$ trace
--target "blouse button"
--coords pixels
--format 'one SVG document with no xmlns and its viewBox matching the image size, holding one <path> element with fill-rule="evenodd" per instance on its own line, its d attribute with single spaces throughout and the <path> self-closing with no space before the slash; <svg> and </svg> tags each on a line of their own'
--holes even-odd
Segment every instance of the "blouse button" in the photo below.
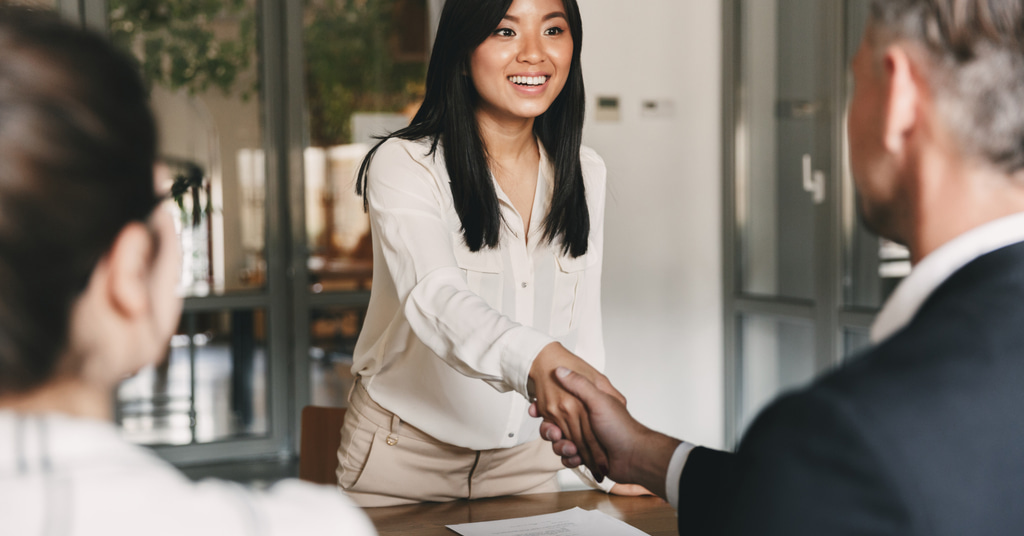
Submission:
<svg viewBox="0 0 1024 536">
<path fill-rule="evenodd" d="M 528 285 L 527 282 L 522 282 L 521 286 L 523 287 L 521 288 L 527 288 Z"/>
<path fill-rule="evenodd" d="M 508 436 L 509 438 L 513 438 L 514 437 L 514 433 L 509 433 Z"/>
</svg>

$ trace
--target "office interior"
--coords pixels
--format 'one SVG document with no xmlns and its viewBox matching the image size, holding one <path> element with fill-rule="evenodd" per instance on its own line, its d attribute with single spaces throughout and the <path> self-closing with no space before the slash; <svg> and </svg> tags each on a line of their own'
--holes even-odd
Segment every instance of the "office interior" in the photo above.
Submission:
<svg viewBox="0 0 1024 536">
<path fill-rule="evenodd" d="M 584 143 L 596 149 L 608 166 L 608 191 L 602 295 L 608 376 L 628 399 L 631 413 L 654 429 L 713 448 L 731 448 L 759 409 L 777 393 L 805 382 L 867 346 L 870 323 L 893 286 L 910 270 L 906 250 L 871 235 L 859 222 L 845 154 L 845 105 L 851 89 L 847 63 L 858 45 L 868 0 L 650 0 L 579 0 L 585 27 L 583 62 L 588 99 Z M 123 382 L 113 403 L 124 438 L 151 447 L 192 476 L 224 476 L 258 484 L 296 474 L 300 412 L 305 405 L 346 406 L 352 352 L 373 284 L 368 220 L 354 191 L 354 171 L 377 135 L 399 128 L 415 113 L 442 0 L 240 0 L 172 9 L 160 1 L 96 0 L 0 0 L 57 10 L 66 18 L 106 33 L 140 62 L 160 125 L 161 153 L 184 185 L 177 226 L 184 253 L 181 287 L 186 309 L 164 363 Z"/>
</svg>

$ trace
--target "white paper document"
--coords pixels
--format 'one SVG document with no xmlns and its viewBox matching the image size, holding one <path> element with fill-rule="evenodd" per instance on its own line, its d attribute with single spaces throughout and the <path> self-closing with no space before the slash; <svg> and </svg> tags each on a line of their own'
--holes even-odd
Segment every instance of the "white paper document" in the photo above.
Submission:
<svg viewBox="0 0 1024 536">
<path fill-rule="evenodd" d="M 512 519 L 454 525 L 446 525 L 452 530 L 463 536 L 648 536 L 647 534 L 626 523 L 597 510 L 585 510 L 578 507 L 557 513 Z"/>
</svg>

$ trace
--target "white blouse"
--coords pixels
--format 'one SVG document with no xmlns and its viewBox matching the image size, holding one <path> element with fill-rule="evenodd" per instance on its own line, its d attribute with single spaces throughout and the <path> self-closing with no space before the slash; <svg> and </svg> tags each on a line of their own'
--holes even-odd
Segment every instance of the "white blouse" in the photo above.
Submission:
<svg viewBox="0 0 1024 536">
<path fill-rule="evenodd" d="M 334 486 L 319 486 L 291 479 L 279 482 L 265 492 L 246 489 L 238 484 L 213 479 L 194 483 L 149 450 L 123 441 L 112 423 L 56 415 L 28 416 L 0 409 L 0 533 L 7 535 L 101 536 L 169 535 L 208 536 L 280 536 L 296 534 L 329 534 L 367 536 L 377 533 L 365 515 Z"/>
<path fill-rule="evenodd" d="M 528 417 L 527 381 L 532 362 L 542 348 L 556 340 L 601 371 L 604 365 L 600 297 L 606 169 L 602 160 L 592 149 L 584 148 L 580 153 L 591 227 L 587 254 L 576 258 L 562 254 L 559 242 L 549 243 L 542 238 L 553 187 L 553 170 L 543 148 L 530 228 L 524 231 L 521 217 L 495 181 L 502 218 L 499 247 L 471 252 L 464 243 L 441 147 L 429 157 L 429 142 L 390 139 L 379 148 L 370 166 L 367 186 L 374 258 L 373 288 L 368 312 L 355 350 L 353 372 L 359 374 L 372 400 L 440 441 L 475 450 L 511 447 L 539 438 L 539 419 Z"/>
</svg>

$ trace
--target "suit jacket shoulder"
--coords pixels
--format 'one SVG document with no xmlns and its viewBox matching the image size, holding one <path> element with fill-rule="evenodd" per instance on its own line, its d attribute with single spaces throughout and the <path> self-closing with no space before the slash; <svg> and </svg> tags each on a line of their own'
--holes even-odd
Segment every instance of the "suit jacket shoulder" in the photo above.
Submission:
<svg viewBox="0 0 1024 536">
<path fill-rule="evenodd" d="M 718 484 L 724 510 L 718 514 L 724 521 L 703 534 L 1024 534 L 1024 438 L 1024 335 L 1024 244 L 1017 244 L 980 257 L 957 272 L 938 288 L 904 330 L 806 388 L 778 399 L 755 420 L 733 460 L 735 477 L 726 485 Z M 681 490 L 700 483 L 688 466 L 680 483 Z M 686 526 L 681 507 L 680 526 Z"/>
</svg>

